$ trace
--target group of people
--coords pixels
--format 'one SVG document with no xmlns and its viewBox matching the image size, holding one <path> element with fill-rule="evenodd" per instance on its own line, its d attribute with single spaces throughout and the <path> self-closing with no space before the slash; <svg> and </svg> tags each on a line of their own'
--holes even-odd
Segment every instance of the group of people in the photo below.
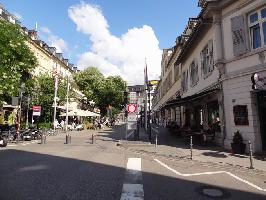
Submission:
<svg viewBox="0 0 266 200">
<path fill-rule="evenodd" d="M 76 121 L 78 120 L 72 120 L 70 121 L 69 121 L 67 126 L 68 130 L 75 130 L 80 129 L 80 126 L 82 125 L 77 124 L 77 123 Z M 58 129 L 65 129 L 66 124 L 64 120 L 62 118 L 59 124 L 59 121 L 56 119 L 54 123 L 55 128 Z"/>
<path fill-rule="evenodd" d="M 115 125 L 115 119 L 113 118 L 103 118 L 97 119 L 97 118 L 93 120 L 93 128 L 96 129 L 103 129 L 105 125 L 106 126 L 111 127 Z"/>
</svg>

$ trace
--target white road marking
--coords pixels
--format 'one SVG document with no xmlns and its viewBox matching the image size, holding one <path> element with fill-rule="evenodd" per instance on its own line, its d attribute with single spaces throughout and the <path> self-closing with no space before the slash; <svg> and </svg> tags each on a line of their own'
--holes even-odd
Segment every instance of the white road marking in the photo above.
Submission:
<svg viewBox="0 0 266 200">
<path fill-rule="evenodd" d="M 154 159 L 155 161 L 164 167 L 176 174 L 180 176 L 188 177 L 191 176 L 208 175 L 219 174 L 224 173 L 250 186 L 258 190 L 266 192 L 266 189 L 260 187 L 252 183 L 237 176 L 229 172 L 225 171 L 206 172 L 201 173 L 187 174 L 183 174 L 179 172 L 174 169 L 173 169 L 164 163 L 158 160 L 159 159 Z"/>
<path fill-rule="evenodd" d="M 141 163 L 141 158 L 129 158 L 127 164 L 127 169 L 125 175 L 125 181 L 123 185 L 122 192 L 120 200 L 143 200 L 144 198 L 144 192 L 142 183 L 139 182 L 142 182 Z"/>
</svg>

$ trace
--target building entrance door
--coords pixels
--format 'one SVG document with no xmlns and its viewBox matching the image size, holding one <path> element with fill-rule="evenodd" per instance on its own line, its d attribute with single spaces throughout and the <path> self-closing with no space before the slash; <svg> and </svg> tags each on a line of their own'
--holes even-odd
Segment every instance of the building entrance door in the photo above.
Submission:
<svg viewBox="0 0 266 200">
<path fill-rule="evenodd" d="M 262 150 L 265 151 L 266 151 L 266 91 L 262 91 L 258 93 L 258 108 L 260 124 L 260 129 L 262 144 Z"/>
</svg>

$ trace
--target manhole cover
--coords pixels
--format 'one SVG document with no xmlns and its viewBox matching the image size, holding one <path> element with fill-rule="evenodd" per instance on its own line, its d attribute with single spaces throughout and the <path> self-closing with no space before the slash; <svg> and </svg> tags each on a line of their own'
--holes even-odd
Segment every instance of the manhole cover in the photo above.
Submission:
<svg viewBox="0 0 266 200">
<path fill-rule="evenodd" d="M 213 199 L 224 199 L 230 197 L 230 193 L 227 191 L 226 191 L 223 189 L 217 187 L 211 186 L 204 186 L 197 188 L 197 190 L 201 195 L 212 198 Z"/>
<path fill-rule="evenodd" d="M 222 197 L 223 196 L 223 192 L 222 191 L 218 189 L 210 188 L 209 189 L 207 188 L 202 190 L 203 194 L 204 194 L 211 197 Z"/>
</svg>

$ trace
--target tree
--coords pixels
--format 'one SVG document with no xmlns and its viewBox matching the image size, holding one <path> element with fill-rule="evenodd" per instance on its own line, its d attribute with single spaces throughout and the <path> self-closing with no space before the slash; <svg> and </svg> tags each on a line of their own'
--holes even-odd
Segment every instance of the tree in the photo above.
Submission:
<svg viewBox="0 0 266 200">
<path fill-rule="evenodd" d="M 123 102 L 123 95 L 126 88 L 126 82 L 119 76 L 110 76 L 106 78 L 105 78 L 97 68 L 93 67 L 90 67 L 78 73 L 77 73 L 75 77 L 74 78 L 76 83 L 79 88 L 88 99 L 94 101 L 96 106 L 101 110 L 101 114 L 106 114 L 106 108 L 110 105 L 117 110 L 121 110 Z"/>
<path fill-rule="evenodd" d="M 54 106 L 53 108 L 54 100 L 54 94 L 55 90 L 54 83 L 54 78 L 50 76 L 46 75 L 42 75 L 36 78 L 36 85 L 34 89 L 32 105 L 38 105 L 42 106 L 42 113 L 40 119 L 41 122 L 50 122 L 53 120 L 53 116 Z M 59 101 L 56 103 L 60 104 L 64 104 L 66 102 L 67 84 L 67 80 L 64 78 L 59 78 L 58 89 L 58 95 Z M 72 95 L 72 91 L 69 96 L 70 98 Z"/>
<path fill-rule="evenodd" d="M 1 34 L 0 41 L 0 102 L 7 97 L 10 96 L 18 95 L 21 84 L 25 83 L 27 92 L 31 91 L 33 84 L 32 80 L 30 75 L 32 71 L 37 65 L 37 59 L 29 48 L 26 43 L 29 38 L 23 34 L 19 26 L 5 21 L 0 19 L 0 36 Z"/>
</svg>

